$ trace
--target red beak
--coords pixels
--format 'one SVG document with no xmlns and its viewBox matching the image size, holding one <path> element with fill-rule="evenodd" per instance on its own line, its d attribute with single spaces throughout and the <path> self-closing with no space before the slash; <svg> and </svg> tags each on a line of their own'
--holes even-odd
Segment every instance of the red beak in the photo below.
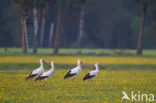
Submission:
<svg viewBox="0 0 156 103">
<path fill-rule="evenodd" d="M 81 64 L 84 64 L 82 61 Z"/>
<path fill-rule="evenodd" d="M 47 62 L 43 61 L 45 65 L 46 63 L 47 65 Z"/>
</svg>

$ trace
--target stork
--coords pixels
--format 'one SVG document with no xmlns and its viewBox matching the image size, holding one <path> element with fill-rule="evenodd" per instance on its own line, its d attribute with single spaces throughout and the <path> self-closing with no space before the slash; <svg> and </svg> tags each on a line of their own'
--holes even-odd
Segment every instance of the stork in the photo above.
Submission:
<svg viewBox="0 0 156 103">
<path fill-rule="evenodd" d="M 47 71 L 42 74 L 37 78 L 36 79 L 35 81 L 39 80 L 42 81 L 40 80 L 45 80 L 46 82 L 46 89 L 47 87 L 47 81 L 54 73 L 54 66 L 55 64 L 52 60 L 51 65 L 51 69 Z"/>
<path fill-rule="evenodd" d="M 96 69 L 92 71 L 91 71 L 84 76 L 83 81 L 88 80 L 86 79 L 90 80 L 91 78 L 91 86 L 93 86 L 93 84 L 92 79 L 96 77 L 98 75 L 99 71 L 99 66 L 97 62 L 95 65 L 95 67 Z"/>
<path fill-rule="evenodd" d="M 71 77 L 73 77 L 77 75 L 81 70 L 81 67 L 83 63 L 80 59 L 77 61 L 77 67 L 74 68 L 69 71 L 64 77 L 64 79 Z"/>
<path fill-rule="evenodd" d="M 43 63 L 48 64 L 42 59 L 40 59 L 40 67 L 32 71 L 29 75 L 30 76 L 26 76 L 28 77 L 24 80 L 26 80 L 34 78 L 36 79 L 37 78 L 44 72 L 44 68 Z"/>
</svg>

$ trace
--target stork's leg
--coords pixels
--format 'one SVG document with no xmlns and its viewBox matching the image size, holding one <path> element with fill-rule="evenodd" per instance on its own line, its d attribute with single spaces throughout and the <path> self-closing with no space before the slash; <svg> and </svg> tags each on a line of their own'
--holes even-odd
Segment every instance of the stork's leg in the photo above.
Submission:
<svg viewBox="0 0 156 103">
<path fill-rule="evenodd" d="M 90 80 L 88 78 L 88 82 L 87 85 L 89 85 Z"/>
<path fill-rule="evenodd" d="M 45 87 L 47 90 L 47 80 L 45 83 Z"/>
<path fill-rule="evenodd" d="M 40 86 L 42 89 L 41 79 L 40 81 Z"/>
<path fill-rule="evenodd" d="M 33 87 L 36 88 L 36 83 L 33 82 Z"/>
<path fill-rule="evenodd" d="M 36 88 L 36 83 L 33 81 L 32 80 L 33 87 Z"/>
<path fill-rule="evenodd" d="M 74 84 L 74 80 L 76 79 L 72 78 Z"/>
<path fill-rule="evenodd" d="M 29 82 L 29 86 L 30 88 L 33 83 L 31 78 Z"/>
<path fill-rule="evenodd" d="M 93 87 L 93 80 L 91 80 L 91 87 Z"/>
<path fill-rule="evenodd" d="M 36 87 L 36 86 L 32 79 L 30 79 L 30 81 L 34 88 Z"/>
</svg>

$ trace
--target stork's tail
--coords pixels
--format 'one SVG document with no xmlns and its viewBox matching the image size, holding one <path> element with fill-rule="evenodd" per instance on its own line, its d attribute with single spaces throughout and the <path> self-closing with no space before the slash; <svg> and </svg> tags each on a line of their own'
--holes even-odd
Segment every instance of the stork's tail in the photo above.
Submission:
<svg viewBox="0 0 156 103">
<path fill-rule="evenodd" d="M 72 71 L 69 71 L 64 77 L 65 80 L 66 78 L 70 77 L 70 72 Z"/>
<path fill-rule="evenodd" d="M 68 78 L 67 74 L 66 76 L 65 74 L 64 79 Z"/>
<path fill-rule="evenodd" d="M 86 81 L 84 80 L 89 79 L 90 75 L 89 73 L 86 75 L 85 76 L 83 79 L 83 81 Z"/>
<path fill-rule="evenodd" d="M 31 78 L 30 74 L 25 80 L 27 81 L 27 80 Z"/>
<path fill-rule="evenodd" d="M 24 80 L 27 80 L 36 76 L 38 74 L 31 74 Z"/>
</svg>

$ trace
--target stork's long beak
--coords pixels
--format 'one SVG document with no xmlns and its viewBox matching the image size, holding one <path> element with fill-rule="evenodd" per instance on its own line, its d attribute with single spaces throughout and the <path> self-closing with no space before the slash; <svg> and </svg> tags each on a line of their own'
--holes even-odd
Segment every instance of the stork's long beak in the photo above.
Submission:
<svg viewBox="0 0 156 103">
<path fill-rule="evenodd" d="M 47 65 L 47 62 L 43 61 L 45 65 L 46 63 Z"/>
<path fill-rule="evenodd" d="M 85 63 L 81 62 L 82 65 Z"/>
<path fill-rule="evenodd" d="M 55 62 L 54 64 L 57 66 L 57 64 Z"/>
</svg>

